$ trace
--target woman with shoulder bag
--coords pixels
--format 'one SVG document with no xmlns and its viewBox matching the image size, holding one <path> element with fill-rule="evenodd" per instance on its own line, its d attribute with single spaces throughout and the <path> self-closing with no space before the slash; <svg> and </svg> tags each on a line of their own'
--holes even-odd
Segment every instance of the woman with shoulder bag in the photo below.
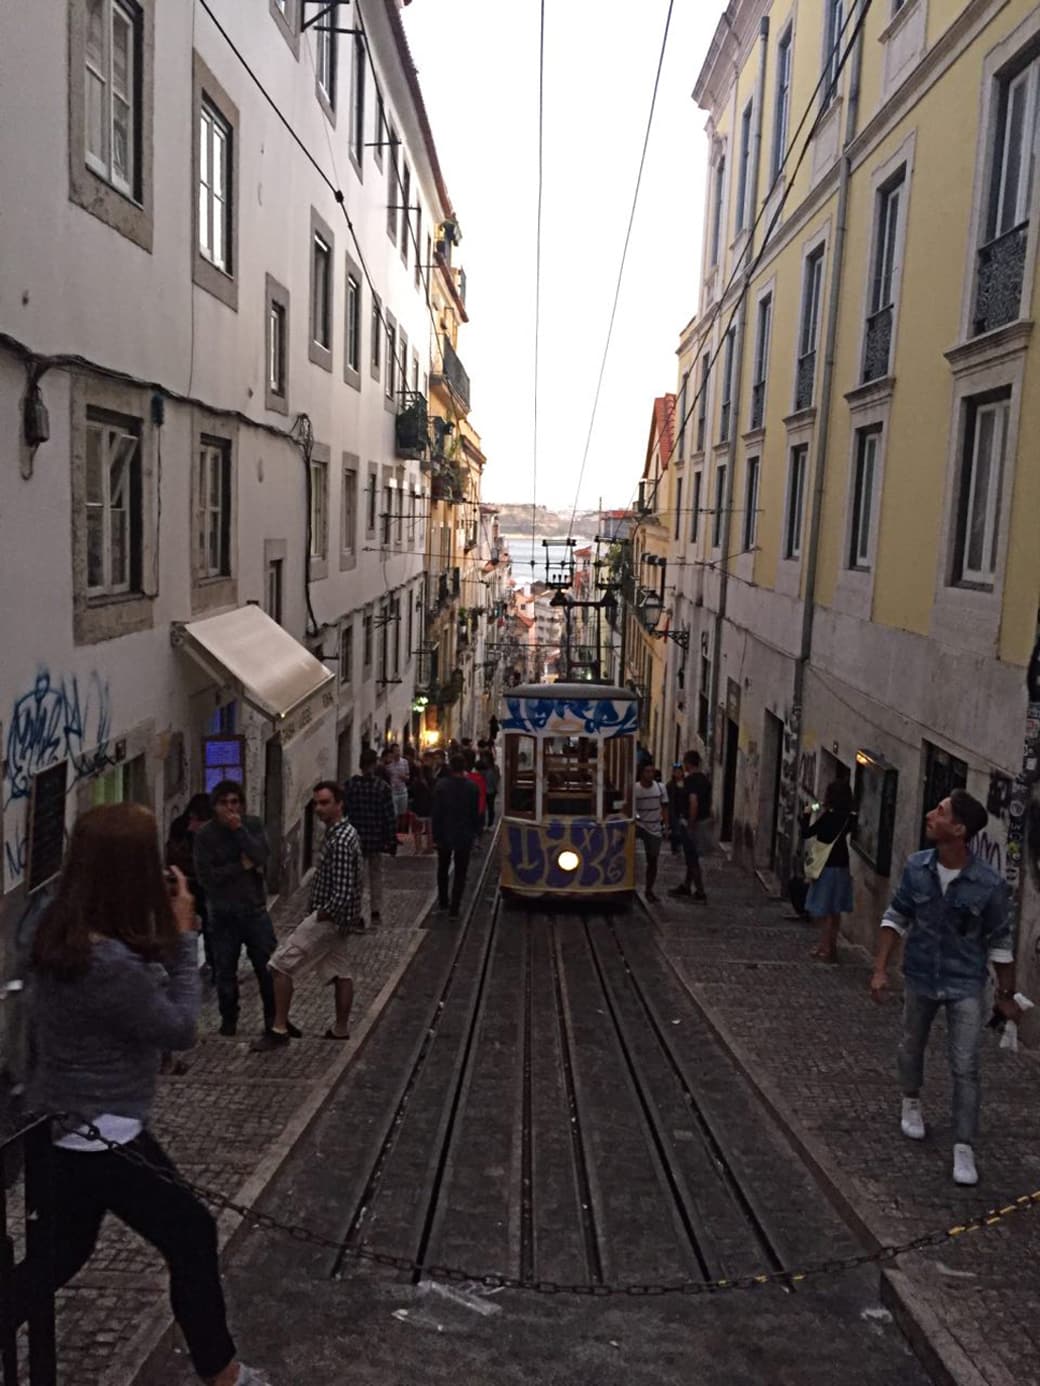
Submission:
<svg viewBox="0 0 1040 1386">
<path fill-rule="evenodd" d="M 175 1168 L 148 1128 L 162 1050 L 186 1050 L 194 1044 L 200 996 L 194 903 L 182 871 L 174 867 L 164 876 L 155 817 L 142 805 L 117 804 L 92 809 L 76 820 L 57 895 L 41 920 L 33 944 L 31 1018 L 36 1051 L 29 1096 L 33 1109 L 74 1118 L 55 1122 L 53 1164 L 57 1238 L 54 1269 L 55 1287 L 64 1286 L 91 1258 L 105 1214 L 111 1212 L 161 1252 L 169 1268 L 171 1305 L 199 1378 L 216 1386 L 268 1386 L 258 1372 L 239 1363 L 227 1325 L 214 1218 L 196 1197 L 177 1182 Z M 15 1310 L 19 1323 L 27 1316 L 30 1289 L 23 1262 L 15 1276 Z"/>
<path fill-rule="evenodd" d="M 848 841 L 848 834 L 855 821 L 854 800 L 849 780 L 838 778 L 829 784 L 825 793 L 822 814 L 810 827 L 808 812 L 802 819 L 801 830 L 807 845 L 805 875 L 810 884 L 805 903 L 805 912 L 821 924 L 820 942 L 812 952 L 814 958 L 829 963 L 837 963 L 837 945 L 841 915 L 852 911 L 853 898 Z"/>
</svg>

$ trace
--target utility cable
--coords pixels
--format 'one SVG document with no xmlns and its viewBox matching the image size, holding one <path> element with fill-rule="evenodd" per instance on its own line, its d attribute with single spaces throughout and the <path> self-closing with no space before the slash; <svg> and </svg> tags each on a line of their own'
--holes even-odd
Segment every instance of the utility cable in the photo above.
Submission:
<svg viewBox="0 0 1040 1386">
<path fill-rule="evenodd" d="M 544 173 L 544 127 L 545 21 L 546 7 L 545 0 L 540 1 L 538 107 L 538 144 L 535 280 L 535 306 L 533 374 L 532 509 L 531 525 L 532 573 L 533 578 L 535 540 L 537 536 L 538 419 L 539 384 L 542 248 Z"/>
</svg>

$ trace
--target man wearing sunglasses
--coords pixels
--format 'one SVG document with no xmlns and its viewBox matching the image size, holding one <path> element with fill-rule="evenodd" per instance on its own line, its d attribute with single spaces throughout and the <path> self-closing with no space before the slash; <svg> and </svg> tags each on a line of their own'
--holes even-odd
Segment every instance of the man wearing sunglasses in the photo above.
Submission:
<svg viewBox="0 0 1040 1386">
<path fill-rule="evenodd" d="M 277 944 L 267 907 L 264 873 L 269 857 L 269 846 L 261 819 L 246 814 L 243 786 L 227 779 L 217 784 L 212 792 L 213 818 L 196 833 L 194 848 L 195 873 L 207 896 L 215 978 L 221 1018 L 220 1034 L 230 1037 L 236 1035 L 239 1011 L 238 962 L 244 947 L 257 979 L 263 1009 L 265 1030 L 270 1029 L 274 1015 L 274 990 L 268 962 Z"/>
</svg>

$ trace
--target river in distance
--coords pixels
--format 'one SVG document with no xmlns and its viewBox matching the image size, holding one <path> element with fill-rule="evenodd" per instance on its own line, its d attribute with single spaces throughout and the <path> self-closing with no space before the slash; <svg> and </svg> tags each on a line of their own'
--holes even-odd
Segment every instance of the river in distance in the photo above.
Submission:
<svg viewBox="0 0 1040 1386">
<path fill-rule="evenodd" d="M 524 535 L 503 535 L 509 550 L 512 574 L 517 587 L 529 587 L 533 581 L 544 581 L 546 576 L 546 553 L 548 552 L 550 579 L 557 580 L 564 575 L 564 563 L 568 556 L 568 549 L 564 542 L 565 535 L 549 540 L 548 551 L 539 535 L 532 542 L 531 534 Z M 575 548 L 581 548 L 595 543 L 591 539 L 575 535 Z"/>
</svg>

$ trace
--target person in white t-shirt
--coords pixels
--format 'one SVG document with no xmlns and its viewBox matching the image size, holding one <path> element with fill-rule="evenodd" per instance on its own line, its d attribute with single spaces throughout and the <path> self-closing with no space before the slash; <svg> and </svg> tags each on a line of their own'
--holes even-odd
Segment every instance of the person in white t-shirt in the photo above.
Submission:
<svg viewBox="0 0 1040 1386">
<path fill-rule="evenodd" d="M 659 857 L 668 823 L 668 796 L 665 787 L 655 776 L 653 762 L 647 761 L 640 768 L 635 789 L 635 813 L 637 838 L 643 845 L 646 858 L 645 896 L 648 902 L 656 903 L 657 899 L 653 888 L 656 881 Z"/>
</svg>

